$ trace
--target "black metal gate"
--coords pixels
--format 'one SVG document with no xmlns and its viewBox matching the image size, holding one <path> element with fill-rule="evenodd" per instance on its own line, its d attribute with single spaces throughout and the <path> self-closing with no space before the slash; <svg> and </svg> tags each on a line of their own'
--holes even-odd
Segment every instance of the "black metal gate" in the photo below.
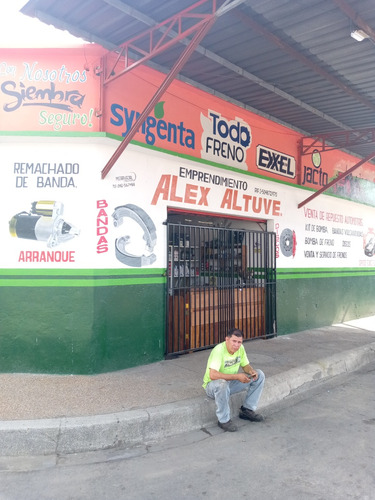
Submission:
<svg viewBox="0 0 375 500">
<path fill-rule="evenodd" d="M 168 290 L 167 313 L 167 354 L 177 354 L 211 347 L 224 339 L 228 330 L 234 327 L 241 329 L 245 339 L 272 337 L 276 335 L 276 258 L 275 233 L 177 224 L 167 222 L 168 244 Z"/>
</svg>

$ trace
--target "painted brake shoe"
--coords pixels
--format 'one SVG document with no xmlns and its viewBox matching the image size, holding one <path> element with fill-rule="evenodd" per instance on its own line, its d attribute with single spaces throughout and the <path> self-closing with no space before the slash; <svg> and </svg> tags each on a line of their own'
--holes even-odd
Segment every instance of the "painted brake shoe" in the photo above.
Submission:
<svg viewBox="0 0 375 500">
<path fill-rule="evenodd" d="M 146 242 L 148 252 L 153 252 L 156 242 L 156 229 L 152 220 L 144 210 L 137 206 L 132 204 L 127 204 L 116 208 L 112 216 L 114 220 L 114 226 L 117 227 L 121 225 L 125 217 L 131 218 L 141 226 L 144 232 L 143 238 Z M 127 252 L 126 247 L 130 240 L 130 236 L 126 235 L 115 240 L 115 250 L 117 259 L 124 264 L 133 267 L 141 267 L 149 265 L 155 262 L 156 258 L 155 254 L 136 256 Z"/>
</svg>

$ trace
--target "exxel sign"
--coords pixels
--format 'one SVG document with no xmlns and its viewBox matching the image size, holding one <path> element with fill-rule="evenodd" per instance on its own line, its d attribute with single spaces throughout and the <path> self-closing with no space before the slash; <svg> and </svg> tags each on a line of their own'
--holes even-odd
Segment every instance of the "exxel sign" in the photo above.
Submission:
<svg viewBox="0 0 375 500">
<path fill-rule="evenodd" d="M 266 147 L 259 145 L 257 147 L 257 164 L 258 168 L 273 173 L 286 177 L 291 178 L 295 178 L 296 172 L 296 165 L 294 157 L 292 157 Z"/>
</svg>

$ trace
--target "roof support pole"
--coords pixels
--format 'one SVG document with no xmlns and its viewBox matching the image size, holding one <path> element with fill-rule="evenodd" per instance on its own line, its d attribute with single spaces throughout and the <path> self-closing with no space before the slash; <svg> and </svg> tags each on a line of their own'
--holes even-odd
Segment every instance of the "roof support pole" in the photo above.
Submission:
<svg viewBox="0 0 375 500">
<path fill-rule="evenodd" d="M 343 172 L 336 178 L 331 181 L 302 202 L 298 204 L 298 208 L 302 207 L 315 198 L 334 185 L 339 182 L 363 164 L 375 157 L 375 151 L 357 163 L 349 169 L 347 171 Z"/>
<path fill-rule="evenodd" d="M 168 74 L 160 87 L 156 92 L 130 130 L 115 152 L 102 170 L 101 176 L 103 180 L 132 139 L 151 111 L 170 85 L 179 72 L 183 67 L 189 58 L 216 20 L 216 16 L 214 14 L 195 34 L 190 43 L 184 50 Z"/>
<path fill-rule="evenodd" d="M 302 170 L 302 158 L 303 142 L 303 138 L 297 141 L 297 163 L 296 167 L 297 179 L 297 184 L 301 186 Z"/>
</svg>

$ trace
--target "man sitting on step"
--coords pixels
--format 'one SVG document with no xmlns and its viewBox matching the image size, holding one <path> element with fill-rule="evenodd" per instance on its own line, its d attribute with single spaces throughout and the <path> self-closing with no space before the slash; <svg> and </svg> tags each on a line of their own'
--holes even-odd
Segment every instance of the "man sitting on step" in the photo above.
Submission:
<svg viewBox="0 0 375 500">
<path fill-rule="evenodd" d="M 224 342 L 219 344 L 212 350 L 208 360 L 206 370 L 203 381 L 203 387 L 209 397 L 215 399 L 216 407 L 216 413 L 218 420 L 218 426 L 225 431 L 233 432 L 237 430 L 236 425 L 232 422 L 230 412 L 230 395 L 245 390 L 247 391 L 243 406 L 240 407 L 239 418 L 255 422 L 263 421 L 263 417 L 255 411 L 262 393 L 265 380 L 265 374 L 260 370 L 255 370 L 250 365 L 243 345 L 243 334 L 241 330 L 233 328 L 229 331 Z M 238 373 L 241 366 L 243 372 Z"/>
</svg>

